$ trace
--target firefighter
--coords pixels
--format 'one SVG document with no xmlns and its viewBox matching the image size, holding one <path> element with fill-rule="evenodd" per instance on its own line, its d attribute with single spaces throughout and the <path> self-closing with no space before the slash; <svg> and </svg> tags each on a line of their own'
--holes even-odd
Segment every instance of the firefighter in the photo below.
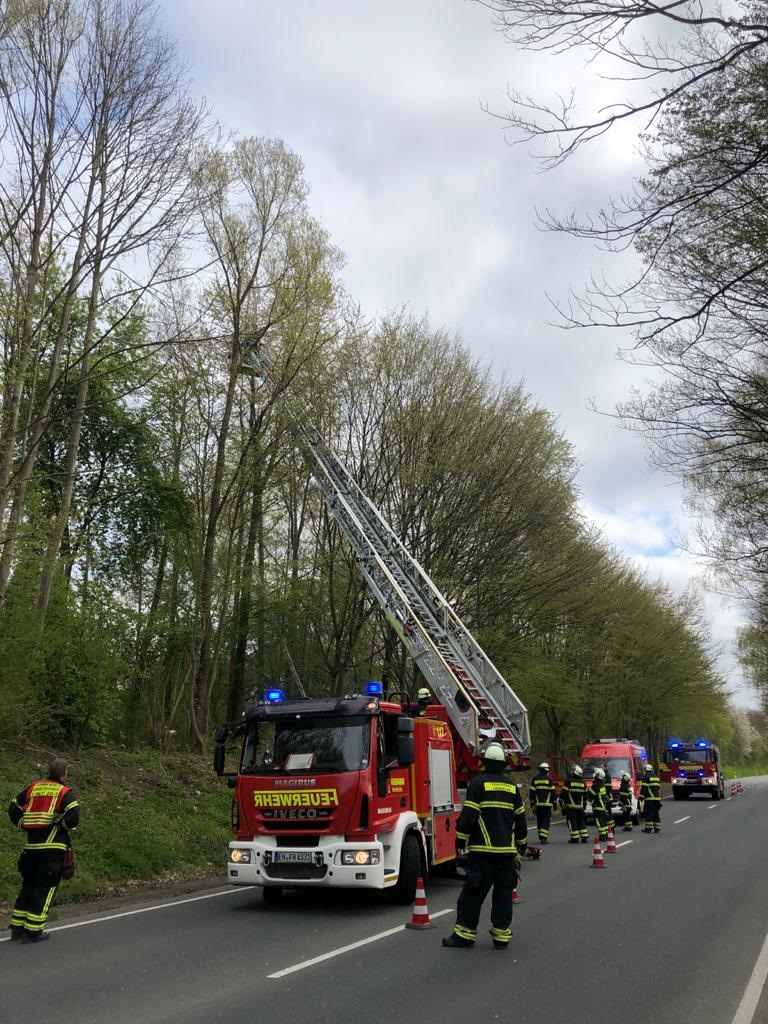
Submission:
<svg viewBox="0 0 768 1024">
<path fill-rule="evenodd" d="M 592 810 L 599 837 L 601 841 L 607 840 L 612 824 L 612 814 L 605 782 L 605 771 L 599 767 L 594 773 L 591 795 Z"/>
<path fill-rule="evenodd" d="M 26 832 L 26 843 L 19 860 L 19 869 L 22 879 L 22 885 L 11 915 L 11 941 L 34 943 L 47 940 L 50 936 L 43 931 L 52 901 L 61 878 L 65 851 L 71 847 L 70 833 L 76 829 L 79 821 L 79 804 L 66 782 L 68 771 L 67 763 L 62 758 L 54 758 L 50 764 L 47 777 L 32 784 L 16 796 L 9 806 L 8 813 L 13 824 Z"/>
<path fill-rule="evenodd" d="M 632 797 L 631 776 L 627 771 L 622 773 L 618 794 L 622 815 L 621 819 L 622 825 L 624 831 L 632 831 Z"/>
<path fill-rule="evenodd" d="M 548 763 L 544 762 L 538 766 L 538 774 L 532 781 L 530 785 L 529 798 L 531 810 L 535 813 L 539 840 L 543 844 L 547 844 L 549 840 L 549 832 L 552 812 L 555 796 L 555 785 L 549 774 L 550 770 Z"/>
<path fill-rule="evenodd" d="M 474 946 L 481 909 L 487 895 L 493 888 L 490 931 L 495 949 L 506 949 L 510 941 L 514 892 L 523 855 L 527 846 L 527 823 L 524 804 L 520 788 L 506 771 L 506 756 L 502 745 L 493 741 L 483 752 L 484 771 L 470 783 L 456 829 L 457 858 L 467 853 L 466 878 L 457 903 L 457 919 L 453 933 L 442 940 L 442 945 L 451 948 L 470 948 Z"/>
<path fill-rule="evenodd" d="M 639 797 L 643 805 L 643 818 L 644 822 L 643 833 L 660 833 L 661 829 L 660 814 L 661 799 L 660 786 L 660 781 L 650 762 L 646 766 L 644 779 L 641 784 Z"/>
<path fill-rule="evenodd" d="M 431 694 L 428 688 L 422 686 L 417 693 L 417 702 L 416 707 L 413 713 L 414 717 L 422 717 L 426 716 L 426 707 L 433 702 Z"/>
<path fill-rule="evenodd" d="M 583 780 L 583 771 L 579 765 L 575 765 L 570 771 L 566 780 L 561 789 L 560 800 L 561 807 L 566 817 L 570 843 L 588 843 L 589 839 L 585 812 L 586 786 Z"/>
</svg>

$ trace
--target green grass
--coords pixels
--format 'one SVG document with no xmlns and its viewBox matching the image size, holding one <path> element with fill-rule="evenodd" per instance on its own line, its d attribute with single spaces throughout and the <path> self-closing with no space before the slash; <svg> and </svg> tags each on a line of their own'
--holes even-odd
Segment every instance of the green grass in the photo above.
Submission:
<svg viewBox="0 0 768 1024">
<path fill-rule="evenodd" d="M 81 824 L 73 838 L 76 862 L 76 878 L 60 885 L 55 902 L 61 904 L 114 895 L 136 887 L 139 883 L 223 873 L 229 836 L 230 791 L 213 773 L 210 760 L 186 755 L 163 756 L 149 749 L 134 753 L 118 750 L 98 749 L 65 756 L 71 765 L 68 782 L 81 804 Z M 0 788 L 5 807 L 29 783 L 44 776 L 49 753 L 0 749 Z M 18 892 L 17 860 L 25 839 L 4 813 L 0 846 L 0 911 L 6 911 Z"/>
</svg>

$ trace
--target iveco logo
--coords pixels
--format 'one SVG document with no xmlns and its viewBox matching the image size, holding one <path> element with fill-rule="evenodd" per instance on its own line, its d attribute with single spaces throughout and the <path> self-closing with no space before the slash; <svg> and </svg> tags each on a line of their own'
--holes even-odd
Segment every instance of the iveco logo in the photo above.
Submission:
<svg viewBox="0 0 768 1024">
<path fill-rule="evenodd" d="M 287 779 L 275 779 L 274 782 L 275 787 L 313 786 L 317 784 L 316 778 L 289 778 Z"/>
</svg>

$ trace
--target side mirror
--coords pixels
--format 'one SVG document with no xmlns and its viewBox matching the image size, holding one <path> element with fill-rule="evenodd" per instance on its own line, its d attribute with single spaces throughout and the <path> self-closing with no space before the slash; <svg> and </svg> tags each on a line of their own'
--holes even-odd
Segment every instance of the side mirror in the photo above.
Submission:
<svg viewBox="0 0 768 1024">
<path fill-rule="evenodd" d="M 414 727 L 413 719 L 407 716 L 399 716 L 397 726 L 397 759 L 399 767 L 407 767 L 413 764 L 415 760 L 415 746 L 413 733 Z"/>
<path fill-rule="evenodd" d="M 219 726 L 214 735 L 214 740 L 216 744 L 221 744 L 225 743 L 229 736 L 229 729 L 227 725 Z"/>
<path fill-rule="evenodd" d="M 225 754 L 225 744 L 222 742 L 217 742 L 214 749 L 213 766 L 215 772 L 218 777 L 224 774 Z"/>
</svg>

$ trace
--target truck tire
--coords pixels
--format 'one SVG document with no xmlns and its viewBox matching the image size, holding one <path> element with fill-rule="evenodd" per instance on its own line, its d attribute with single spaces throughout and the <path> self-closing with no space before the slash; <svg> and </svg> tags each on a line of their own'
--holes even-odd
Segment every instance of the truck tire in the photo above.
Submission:
<svg viewBox="0 0 768 1024">
<path fill-rule="evenodd" d="M 404 905 L 413 903 L 418 879 L 421 873 L 421 852 L 418 840 L 411 832 L 404 836 L 401 852 L 398 882 L 388 890 L 391 903 L 398 905 Z"/>
<path fill-rule="evenodd" d="M 284 891 L 282 886 L 263 886 L 263 899 L 266 904 L 271 905 L 278 905 L 282 903 L 282 900 Z"/>
<path fill-rule="evenodd" d="M 676 788 L 672 790 L 673 794 L 673 800 L 677 801 L 683 798 L 683 792 Z"/>
<path fill-rule="evenodd" d="M 721 799 L 720 789 L 716 787 L 710 791 L 712 800 L 717 801 Z"/>
</svg>

